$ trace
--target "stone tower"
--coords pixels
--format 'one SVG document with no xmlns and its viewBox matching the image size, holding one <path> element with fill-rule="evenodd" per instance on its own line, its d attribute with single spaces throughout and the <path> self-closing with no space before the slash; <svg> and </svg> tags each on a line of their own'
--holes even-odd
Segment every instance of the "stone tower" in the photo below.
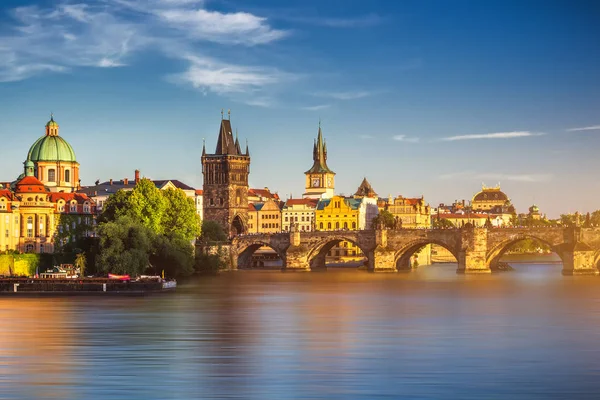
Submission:
<svg viewBox="0 0 600 400">
<path fill-rule="evenodd" d="M 327 147 L 323 137 L 321 127 L 319 122 L 318 134 L 313 147 L 313 165 L 309 170 L 305 172 L 306 179 L 305 184 L 305 193 L 303 194 L 303 198 L 311 198 L 315 199 L 324 198 L 331 198 L 334 194 L 335 181 L 334 183 L 335 174 L 327 165 Z"/>
<path fill-rule="evenodd" d="M 204 144 L 202 154 L 203 178 L 203 203 L 204 219 L 218 222 L 229 235 L 235 235 L 247 232 L 248 209 L 248 180 L 250 161 L 248 146 L 246 143 L 245 153 L 242 153 L 237 135 L 233 138 L 230 120 L 230 111 L 226 120 L 222 117 L 215 154 L 207 154 Z"/>
</svg>

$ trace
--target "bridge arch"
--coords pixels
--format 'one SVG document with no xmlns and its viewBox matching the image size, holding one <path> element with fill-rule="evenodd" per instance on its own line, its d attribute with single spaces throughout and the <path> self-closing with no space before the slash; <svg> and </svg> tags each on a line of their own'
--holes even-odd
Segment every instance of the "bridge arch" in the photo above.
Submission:
<svg viewBox="0 0 600 400">
<path fill-rule="evenodd" d="M 286 258 L 283 253 L 265 241 L 255 241 L 251 242 L 242 242 L 238 243 L 238 249 L 234 255 L 236 258 L 236 264 L 238 269 L 247 269 L 257 267 L 264 267 L 264 262 L 261 266 L 260 262 L 253 262 L 252 258 L 256 251 L 262 248 L 268 248 L 274 251 L 282 262 L 281 269 L 285 268 Z"/>
<path fill-rule="evenodd" d="M 411 258 L 417 251 L 426 246 L 434 244 L 444 248 L 452 254 L 458 262 L 459 258 L 459 250 L 453 246 L 440 240 L 425 238 L 420 238 L 420 239 L 412 241 L 404 245 L 398 250 L 395 252 L 394 261 L 395 266 L 399 271 L 411 269 Z"/>
<path fill-rule="evenodd" d="M 558 255 L 562 262 L 564 263 L 563 253 L 561 248 L 565 243 L 553 243 L 546 239 L 537 235 L 531 234 L 519 234 L 508 239 L 504 240 L 488 249 L 486 257 L 486 264 L 493 270 L 497 268 L 498 263 L 507 251 L 516 244 L 524 240 L 532 239 L 545 245 L 553 252 Z"/>
<path fill-rule="evenodd" d="M 362 252 L 363 256 L 369 260 L 371 256 L 369 250 L 365 248 L 355 236 L 336 235 L 324 238 L 309 249 L 307 260 L 311 270 L 326 269 L 326 256 L 332 249 L 340 243 L 345 242 L 351 243 Z"/>
</svg>

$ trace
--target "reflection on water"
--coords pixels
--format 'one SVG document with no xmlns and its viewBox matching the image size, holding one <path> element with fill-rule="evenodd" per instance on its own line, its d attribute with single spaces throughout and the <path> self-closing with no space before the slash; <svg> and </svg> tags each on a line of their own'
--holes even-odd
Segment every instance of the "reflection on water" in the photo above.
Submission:
<svg viewBox="0 0 600 400">
<path fill-rule="evenodd" d="M 199 280 L 182 287 L 177 293 L 145 297 L 84 297 L 0 298 L 0 399 L 60 398 L 67 399 L 364 399 L 409 397 L 423 399 L 540 398 L 595 398 L 600 391 L 600 279 L 592 277 L 562 277 L 560 264 L 540 265 L 517 264 L 515 272 L 485 276 L 456 275 L 456 265 L 447 264 L 420 268 L 417 272 L 406 274 L 372 274 L 347 270 L 319 273 L 239 272 Z"/>
</svg>

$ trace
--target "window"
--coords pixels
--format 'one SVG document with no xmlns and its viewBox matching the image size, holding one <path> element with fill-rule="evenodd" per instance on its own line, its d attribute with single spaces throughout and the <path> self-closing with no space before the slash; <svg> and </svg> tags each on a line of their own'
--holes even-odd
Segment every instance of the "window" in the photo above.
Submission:
<svg viewBox="0 0 600 400">
<path fill-rule="evenodd" d="M 336 229 L 337 231 L 340 227 L 339 222 L 336 222 Z"/>
<path fill-rule="evenodd" d="M 326 229 L 331 230 L 332 226 L 330 221 L 328 224 L 328 228 Z"/>
<path fill-rule="evenodd" d="M 322 231 L 323 227 L 323 223 L 321 222 L 319 226 L 319 230 L 320 228 Z"/>
<path fill-rule="evenodd" d="M 56 180 L 56 174 L 55 169 L 49 169 L 48 172 L 48 181 L 51 182 L 55 182 Z"/>
<path fill-rule="evenodd" d="M 40 244 L 40 253 L 44 253 L 44 245 L 42 244 Z"/>
<path fill-rule="evenodd" d="M 356 229 L 356 222 L 353 222 L 352 225 L 352 229 Z"/>
<path fill-rule="evenodd" d="M 28 253 L 32 253 L 34 250 L 34 245 L 32 244 L 27 244 L 26 247 L 26 252 Z"/>
<path fill-rule="evenodd" d="M 9 236 L 9 229 L 6 229 L 5 236 L 7 239 Z"/>
<path fill-rule="evenodd" d="M 70 170 L 65 170 L 65 182 L 70 182 Z"/>
<path fill-rule="evenodd" d="M 346 222 L 344 222 L 344 229 L 348 229 L 348 223 Z"/>
<path fill-rule="evenodd" d="M 71 203 L 70 208 L 70 212 L 75 212 L 77 211 L 77 207 L 76 203 Z"/>
<path fill-rule="evenodd" d="M 33 219 L 31 216 L 27 218 L 27 237 L 31 238 L 32 236 L 33 238 Z"/>
</svg>

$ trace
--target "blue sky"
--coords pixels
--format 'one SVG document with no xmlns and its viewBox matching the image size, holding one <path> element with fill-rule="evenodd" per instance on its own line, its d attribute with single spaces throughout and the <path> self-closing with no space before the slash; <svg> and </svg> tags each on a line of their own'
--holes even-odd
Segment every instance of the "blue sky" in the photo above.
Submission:
<svg viewBox="0 0 600 400">
<path fill-rule="evenodd" d="M 380 195 L 423 196 L 432 204 L 470 198 L 482 185 L 500 184 L 521 212 L 534 202 L 552 218 L 563 212 L 590 211 L 600 208 L 600 163 L 597 153 L 600 143 L 600 3 L 593 1 L 315 1 L 143 0 L 49 1 L 3 0 L 0 7 L 0 130 L 2 141 L 1 180 L 11 180 L 20 173 L 28 148 L 41 134 L 51 111 L 61 126 L 61 134 L 74 146 L 81 169 L 82 184 L 133 176 L 134 168 L 154 179 L 179 179 L 198 188 L 202 183 L 200 159 L 203 137 L 210 152 L 215 146 L 221 109 L 231 109 L 231 119 L 243 142 L 248 139 L 252 157 L 250 184 L 299 197 L 304 189 L 304 172 L 310 167 L 313 141 L 320 118 L 329 149 L 329 165 L 337 174 L 336 192 L 352 194 L 365 175 Z"/>
</svg>

